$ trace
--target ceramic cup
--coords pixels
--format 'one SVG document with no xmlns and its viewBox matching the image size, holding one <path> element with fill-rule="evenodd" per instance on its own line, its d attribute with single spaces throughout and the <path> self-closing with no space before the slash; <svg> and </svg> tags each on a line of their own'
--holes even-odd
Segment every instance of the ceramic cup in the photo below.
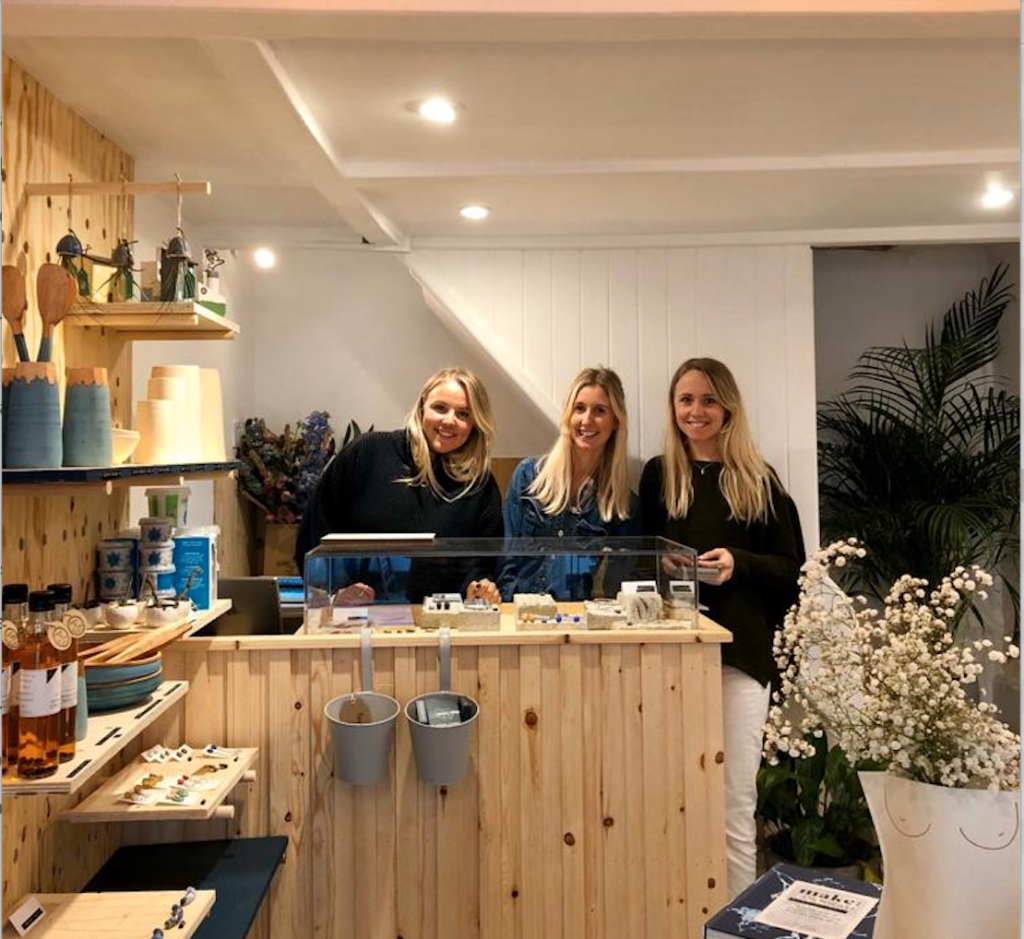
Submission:
<svg viewBox="0 0 1024 939">
<path fill-rule="evenodd" d="M 171 540 L 173 531 L 173 522 L 171 518 L 157 517 L 140 518 L 140 540 L 142 548 L 156 544 L 163 544 Z"/>
<path fill-rule="evenodd" d="M 54 363 L 23 362 L 16 365 L 10 392 L 10 419 L 6 434 L 6 446 L 4 452 L 4 465 L 13 468 L 59 468 L 62 464 L 62 440 L 60 410 L 60 392 L 57 367 Z"/>
<path fill-rule="evenodd" d="M 165 570 L 169 567 L 173 569 L 173 556 L 175 543 L 172 539 L 166 542 L 146 543 L 140 550 L 139 565 L 140 571 L 159 570 Z"/>
<path fill-rule="evenodd" d="M 98 592 L 101 599 L 116 600 L 128 597 L 131 591 L 134 574 L 130 571 L 97 571 Z M 110 621 L 108 613 L 108 623 Z"/>
<path fill-rule="evenodd" d="M 106 368 L 67 368 L 63 436 L 63 466 L 110 466 L 113 460 L 108 375 Z"/>
</svg>

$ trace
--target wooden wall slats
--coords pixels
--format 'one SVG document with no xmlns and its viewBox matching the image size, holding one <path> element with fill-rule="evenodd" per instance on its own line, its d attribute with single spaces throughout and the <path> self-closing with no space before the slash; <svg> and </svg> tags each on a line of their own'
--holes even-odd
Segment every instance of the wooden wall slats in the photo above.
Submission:
<svg viewBox="0 0 1024 939">
<path fill-rule="evenodd" d="M 543 884 L 542 935 L 547 939 L 564 936 L 563 856 L 564 843 L 563 836 L 562 766 L 561 750 L 563 721 L 560 690 L 560 651 L 558 647 L 538 647 L 541 659 L 541 704 L 538 730 L 541 741 L 540 749 L 541 795 L 540 830 L 542 842 L 544 879 Z"/>
</svg>

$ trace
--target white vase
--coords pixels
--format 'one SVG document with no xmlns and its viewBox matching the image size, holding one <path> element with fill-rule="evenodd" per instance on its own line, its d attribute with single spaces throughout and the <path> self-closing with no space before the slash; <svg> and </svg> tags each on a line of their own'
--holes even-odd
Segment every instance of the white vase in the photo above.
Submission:
<svg viewBox="0 0 1024 939">
<path fill-rule="evenodd" d="M 1019 939 L 1021 858 L 1020 837 L 1020 793 L 959 789 L 929 785 L 879 772 L 859 773 L 882 850 L 884 885 L 873 939 L 961 939 L 973 936 L 989 939 Z"/>
</svg>

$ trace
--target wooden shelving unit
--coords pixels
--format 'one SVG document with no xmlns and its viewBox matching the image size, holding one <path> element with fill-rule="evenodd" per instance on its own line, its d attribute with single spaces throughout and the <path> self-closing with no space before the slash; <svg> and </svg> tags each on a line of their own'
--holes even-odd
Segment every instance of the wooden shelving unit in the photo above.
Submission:
<svg viewBox="0 0 1024 939">
<path fill-rule="evenodd" d="M 219 478 L 237 471 L 240 464 L 236 461 L 166 464 L 125 464 L 107 467 L 44 469 L 3 469 L 2 480 L 5 491 L 12 495 L 50 495 L 111 494 L 114 490 L 143 485 L 149 486 L 184 485 L 188 482 Z"/>
<path fill-rule="evenodd" d="M 89 718 L 86 738 L 77 744 L 75 758 L 61 765 L 57 773 L 49 777 L 36 780 L 24 780 L 12 775 L 2 777 L 2 796 L 17 795 L 67 795 L 75 792 L 132 740 L 186 695 L 190 683 L 178 680 L 162 682 L 147 700 L 126 709 L 98 714 Z"/>
<path fill-rule="evenodd" d="M 176 302 L 140 302 L 96 303 L 85 301 L 76 302 L 65 318 L 64 323 L 84 327 L 98 327 L 109 330 L 131 340 L 234 339 L 240 332 L 239 324 L 213 312 L 195 300 Z"/>
<path fill-rule="evenodd" d="M 34 894 L 44 910 L 44 915 L 28 933 L 33 939 L 144 939 L 151 936 L 155 928 L 163 928 L 172 906 L 180 901 L 183 891 L 179 890 L 114 892 L 71 894 Z M 185 907 L 182 926 L 165 932 L 177 939 L 190 939 L 212 910 L 217 894 L 212 890 L 197 890 L 195 899 Z M 10 923 L 4 923 L 2 939 L 16 939 L 18 934 Z"/>
<path fill-rule="evenodd" d="M 232 606 L 232 600 L 228 598 L 217 599 L 210 609 L 195 611 L 189 630 L 180 638 L 188 638 L 230 610 Z M 127 628 L 115 628 L 107 626 L 95 627 L 89 630 L 85 637 L 92 643 L 97 643 L 127 635 L 138 634 L 153 631 L 156 627 L 141 625 L 134 625 Z"/>
<path fill-rule="evenodd" d="M 218 810 L 224 800 L 249 772 L 258 754 L 258 748 L 242 748 L 237 757 L 231 760 L 209 757 L 180 762 L 148 763 L 139 758 L 114 776 L 78 805 L 64 812 L 60 818 L 73 823 L 87 823 L 145 821 L 205 821 L 215 816 L 224 817 Z M 220 771 L 213 780 L 218 783 L 217 787 L 198 794 L 201 804 L 189 806 L 167 804 L 147 805 L 134 805 L 120 801 L 120 796 L 149 771 L 168 776 L 193 774 L 204 764 L 226 764 L 228 768 Z"/>
</svg>

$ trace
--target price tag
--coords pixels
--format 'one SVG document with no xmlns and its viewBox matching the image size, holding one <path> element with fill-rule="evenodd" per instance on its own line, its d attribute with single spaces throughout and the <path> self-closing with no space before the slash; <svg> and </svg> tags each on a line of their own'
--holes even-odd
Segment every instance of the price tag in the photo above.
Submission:
<svg viewBox="0 0 1024 939">
<path fill-rule="evenodd" d="M 9 921 L 19 935 L 24 936 L 44 917 L 45 912 L 37 899 L 33 896 L 29 896 L 14 912 L 9 918 Z"/>
</svg>

